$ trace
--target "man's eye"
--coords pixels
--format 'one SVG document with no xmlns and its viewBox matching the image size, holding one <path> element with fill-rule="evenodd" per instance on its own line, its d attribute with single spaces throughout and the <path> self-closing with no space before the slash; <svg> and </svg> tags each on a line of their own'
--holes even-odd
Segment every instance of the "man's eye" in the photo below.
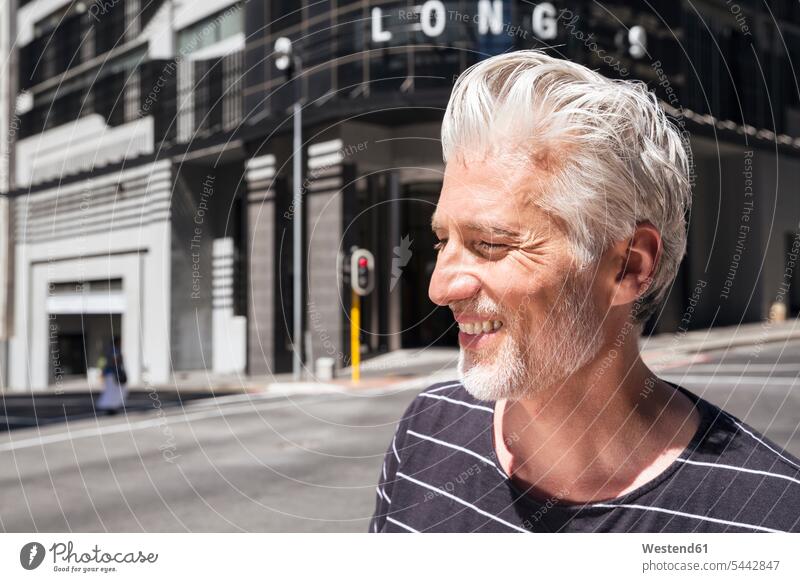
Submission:
<svg viewBox="0 0 800 582">
<path fill-rule="evenodd" d="M 490 250 L 490 251 L 502 249 L 508 245 L 502 244 L 491 243 L 484 241 L 480 241 L 475 245 L 485 250 Z"/>
<path fill-rule="evenodd" d="M 447 241 L 447 239 L 440 239 L 433 245 L 433 249 L 438 252 L 442 250 L 444 246 Z"/>
</svg>

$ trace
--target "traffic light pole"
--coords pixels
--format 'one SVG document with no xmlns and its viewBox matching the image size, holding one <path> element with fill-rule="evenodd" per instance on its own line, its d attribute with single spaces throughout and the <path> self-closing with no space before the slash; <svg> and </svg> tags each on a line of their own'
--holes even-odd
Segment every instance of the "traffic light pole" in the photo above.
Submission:
<svg viewBox="0 0 800 582">
<path fill-rule="evenodd" d="M 293 380 L 300 380 L 302 373 L 302 347 L 303 343 L 302 318 L 302 222 L 302 143 L 302 109 L 299 97 L 297 94 L 293 109 L 293 119 L 294 125 L 293 134 L 293 204 L 294 218 L 293 229 L 293 335 Z M 299 86 L 299 78 L 294 85 Z"/>
<path fill-rule="evenodd" d="M 370 251 L 354 247 L 350 259 L 351 309 L 350 317 L 351 363 L 351 373 L 353 383 L 358 383 L 360 376 L 360 297 L 370 294 L 374 287 L 375 268 L 374 257 Z"/>
<path fill-rule="evenodd" d="M 350 319 L 351 323 L 350 337 L 351 343 L 351 378 L 353 383 L 358 383 L 360 379 L 360 340 L 359 336 L 360 330 L 360 296 L 353 290 L 351 290 L 351 315 Z"/>
</svg>

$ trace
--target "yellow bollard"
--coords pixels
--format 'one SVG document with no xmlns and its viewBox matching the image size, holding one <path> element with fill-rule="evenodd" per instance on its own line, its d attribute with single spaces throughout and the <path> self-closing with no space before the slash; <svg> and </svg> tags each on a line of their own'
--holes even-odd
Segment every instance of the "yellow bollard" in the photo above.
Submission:
<svg viewBox="0 0 800 582">
<path fill-rule="evenodd" d="M 351 315 L 350 319 L 351 323 L 351 366 L 352 382 L 357 383 L 360 378 L 360 340 L 359 336 L 360 328 L 360 296 L 353 291 L 351 293 Z"/>
</svg>

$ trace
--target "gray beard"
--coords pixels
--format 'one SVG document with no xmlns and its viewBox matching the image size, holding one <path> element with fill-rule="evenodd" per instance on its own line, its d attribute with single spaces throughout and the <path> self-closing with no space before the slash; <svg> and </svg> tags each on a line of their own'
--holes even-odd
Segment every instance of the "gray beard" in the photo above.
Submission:
<svg viewBox="0 0 800 582">
<path fill-rule="evenodd" d="M 529 332 L 523 321 L 505 322 L 502 342 L 494 354 L 483 355 L 461 349 L 459 354 L 458 371 L 463 386 L 474 398 L 485 401 L 530 399 L 545 390 L 563 382 L 595 357 L 603 344 L 597 336 L 602 319 L 589 301 L 588 285 L 580 283 L 585 276 L 579 276 L 567 283 L 564 293 L 549 314 L 545 324 L 546 328 L 537 332 Z"/>
</svg>

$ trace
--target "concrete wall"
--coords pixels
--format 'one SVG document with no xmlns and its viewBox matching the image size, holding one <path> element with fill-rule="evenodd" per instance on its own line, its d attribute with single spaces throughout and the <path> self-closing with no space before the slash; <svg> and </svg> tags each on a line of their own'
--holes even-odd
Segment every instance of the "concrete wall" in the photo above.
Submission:
<svg viewBox="0 0 800 582">
<path fill-rule="evenodd" d="M 247 204 L 248 236 L 247 242 L 248 273 L 248 372 L 253 375 L 265 375 L 274 373 L 275 327 L 281 323 L 276 321 L 275 306 L 276 280 L 274 275 L 276 254 L 275 245 L 275 204 L 276 190 L 274 181 L 276 173 L 276 157 L 272 154 L 262 154 L 248 160 L 246 165 L 248 192 Z"/>
<path fill-rule="evenodd" d="M 242 175 L 241 165 L 237 164 L 214 166 L 184 164 L 175 170 L 176 177 L 172 200 L 171 275 L 171 316 L 172 342 L 171 349 L 173 368 L 177 371 L 211 369 L 213 360 L 213 318 L 212 313 L 213 287 L 213 244 L 215 239 L 238 233 L 238 216 L 233 210 L 233 203 Z"/>
<path fill-rule="evenodd" d="M 292 265 L 293 260 L 292 247 L 294 216 L 292 205 L 292 189 L 293 155 L 291 135 L 281 135 L 259 145 L 246 164 L 247 200 L 247 246 L 246 251 L 248 280 L 247 284 L 248 372 L 253 375 L 269 375 L 291 371 L 292 359 L 290 338 L 293 328 L 292 294 L 293 288 Z"/>
<path fill-rule="evenodd" d="M 761 302 L 762 287 L 759 269 L 763 258 L 761 218 L 764 212 L 769 212 L 767 199 L 753 195 L 744 173 L 751 168 L 758 152 L 697 138 L 692 141 L 695 164 L 696 179 L 686 262 L 687 279 L 682 289 L 675 289 L 682 297 L 683 306 L 694 291 L 700 300 L 687 321 L 689 329 L 709 326 L 734 325 L 744 322 L 757 321 L 762 317 Z"/>
<path fill-rule="evenodd" d="M 690 328 L 733 325 L 763 320 L 768 317 L 771 303 L 780 298 L 780 285 L 783 278 L 787 232 L 797 232 L 800 218 L 800 199 L 796 196 L 797 184 L 800 179 L 800 160 L 777 155 L 768 149 L 718 145 L 707 139 L 697 138 L 693 140 L 697 177 L 690 228 L 690 240 L 687 260 L 689 295 L 699 282 L 706 281 L 707 285 L 701 292 L 701 301 L 692 318 Z"/>
<path fill-rule="evenodd" d="M 350 348 L 343 339 L 344 326 L 350 298 L 344 295 L 342 289 L 342 261 L 349 249 L 343 247 L 343 231 L 345 224 L 343 197 L 347 187 L 341 151 L 344 144 L 342 140 L 329 134 L 334 139 L 321 139 L 309 145 L 307 162 L 309 172 L 306 199 L 307 251 L 307 332 L 310 339 L 310 353 L 305 353 L 307 366 L 313 371 L 315 360 L 320 357 L 334 358 L 336 368 L 343 367 Z"/>
</svg>

